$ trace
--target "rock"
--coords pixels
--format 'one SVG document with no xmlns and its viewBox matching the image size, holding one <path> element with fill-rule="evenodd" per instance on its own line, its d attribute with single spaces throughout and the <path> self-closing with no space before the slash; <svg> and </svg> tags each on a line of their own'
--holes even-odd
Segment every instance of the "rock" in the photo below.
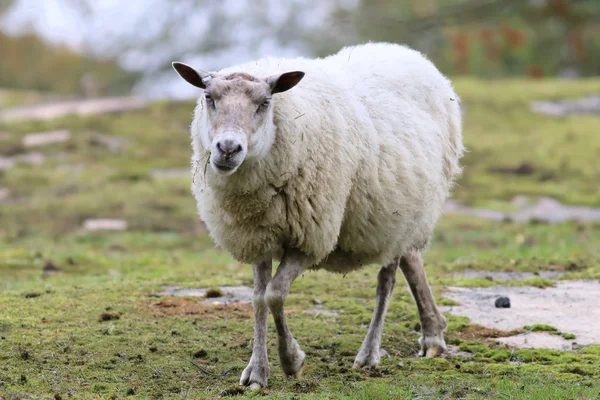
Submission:
<svg viewBox="0 0 600 400">
<path fill-rule="evenodd" d="M 84 229 L 91 231 L 107 230 L 118 231 L 124 231 L 128 229 L 128 225 L 127 221 L 123 220 L 115 219 L 89 219 L 84 222 Z"/>
<path fill-rule="evenodd" d="M 0 170 L 5 170 L 14 167 L 16 164 L 21 163 L 33 165 L 38 165 L 44 162 L 45 157 L 42 153 L 36 152 L 32 152 L 30 153 L 26 153 L 10 157 L 6 157 L 0 156 Z"/>
<path fill-rule="evenodd" d="M 500 297 L 496 299 L 495 303 L 495 307 L 498 308 L 509 308 L 511 307 L 510 300 L 508 297 Z"/>
<path fill-rule="evenodd" d="M 59 143 L 67 141 L 70 139 L 70 132 L 66 130 L 57 130 L 53 131 L 29 134 L 23 137 L 23 145 L 26 147 L 32 147 L 45 145 L 55 143 Z"/>
</svg>

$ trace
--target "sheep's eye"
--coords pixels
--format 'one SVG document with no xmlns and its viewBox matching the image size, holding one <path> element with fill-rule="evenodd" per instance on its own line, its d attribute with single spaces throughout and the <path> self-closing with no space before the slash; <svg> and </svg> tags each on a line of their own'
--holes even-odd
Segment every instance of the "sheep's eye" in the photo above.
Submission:
<svg viewBox="0 0 600 400">
<path fill-rule="evenodd" d="M 214 99 L 208 93 L 206 94 L 205 95 L 205 99 L 208 105 L 212 107 L 214 107 Z"/>
<path fill-rule="evenodd" d="M 270 103 L 270 99 L 265 99 L 260 105 L 257 110 L 257 112 L 261 112 L 266 110 L 269 107 Z"/>
</svg>

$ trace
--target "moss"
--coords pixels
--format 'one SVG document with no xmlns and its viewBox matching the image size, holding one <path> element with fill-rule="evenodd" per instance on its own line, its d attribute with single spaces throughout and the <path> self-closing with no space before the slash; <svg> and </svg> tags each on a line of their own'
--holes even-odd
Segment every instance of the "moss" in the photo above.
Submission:
<svg viewBox="0 0 600 400">
<path fill-rule="evenodd" d="M 564 333 L 563 332 L 562 337 L 567 340 L 572 340 L 576 339 L 576 335 L 574 334 Z"/>
<path fill-rule="evenodd" d="M 549 325 L 543 324 L 533 324 L 535 325 L 528 326 L 524 326 L 523 330 L 533 331 L 554 332 L 558 332 L 558 329 Z"/>
<path fill-rule="evenodd" d="M 12 199 L 0 207 L 0 392 L 7 398 L 41 397 L 108 398 L 209 398 L 235 394 L 240 373 L 251 355 L 253 336 L 251 305 L 206 305 L 193 298 L 160 297 L 163 286 L 204 287 L 252 285 L 252 268 L 236 262 L 215 247 L 199 222 L 189 187 L 191 178 L 154 179 L 152 168 L 188 168 L 190 152 L 188 134 L 192 103 L 158 103 L 139 111 L 0 126 L 0 131 L 11 131 L 11 151 L 19 152 L 20 138 L 28 132 L 68 128 L 72 133 L 72 142 L 40 149 L 47 157 L 43 169 L 20 165 L 0 174 L 0 186 L 9 188 Z M 571 352 L 539 349 L 518 349 L 513 352 L 494 344 L 492 338 L 512 334 L 471 324 L 467 317 L 448 315 L 447 342 L 474 356 L 432 360 L 415 358 L 420 334 L 413 329 L 420 319 L 413 298 L 406 285 L 397 285 L 390 305 L 381 346 L 390 354 L 375 371 L 356 370 L 351 365 L 364 337 L 374 308 L 378 266 L 371 266 L 343 277 L 322 272 L 307 272 L 296 280 L 287 301 L 290 328 L 307 355 L 303 380 L 287 380 L 279 369 L 273 322 L 269 320 L 270 387 L 252 396 L 314 398 L 550 398 L 555 399 L 594 398 L 600 390 L 600 346 L 592 346 Z M 570 203 L 600 204 L 596 177 L 600 167 L 592 158 L 599 144 L 591 118 L 570 119 L 552 120 L 532 114 L 526 106 L 529 100 L 552 97 L 560 92 L 573 97 L 600 89 L 597 81 L 528 83 L 528 90 L 522 90 L 523 82 L 482 83 L 461 79 L 456 84 L 469 113 L 465 121 L 465 140 L 471 151 L 465 159 L 465 174 L 457 187 L 457 197 L 471 204 L 509 210 L 511 195 L 523 193 L 552 195 Z M 446 286 L 533 285 L 539 287 L 551 286 L 553 281 L 536 277 L 526 280 L 474 279 L 457 276 L 465 270 L 535 273 L 544 270 L 567 272 L 559 279 L 600 278 L 600 257 L 588 249 L 600 248 L 597 224 L 564 223 L 555 225 L 499 223 L 464 217 L 442 216 L 426 258 L 428 277 L 440 305 L 457 305 L 443 295 Z M 84 219 L 99 217 L 122 218 L 130 223 L 128 232 L 82 232 Z M 517 165 L 527 161 L 536 169 L 530 176 L 506 176 L 490 172 L 492 167 Z M 125 140 L 117 152 L 93 140 L 93 132 Z M 317 316 L 303 311 L 312 307 L 316 295 L 326 308 L 338 311 L 338 316 Z M 555 178 L 541 183 L 536 180 L 545 171 L 554 170 Z M 52 274 L 42 273 L 48 260 L 61 269 Z M 193 358 L 208 372 L 226 375 L 217 378 L 190 365 Z M 490 83 L 496 94 L 489 98 Z"/>
</svg>

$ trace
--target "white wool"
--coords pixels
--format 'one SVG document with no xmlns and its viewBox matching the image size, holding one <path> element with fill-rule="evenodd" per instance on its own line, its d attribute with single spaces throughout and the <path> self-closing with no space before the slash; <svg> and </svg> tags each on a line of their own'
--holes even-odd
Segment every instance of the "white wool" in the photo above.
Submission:
<svg viewBox="0 0 600 400">
<path fill-rule="evenodd" d="M 206 224 L 214 241 L 240 262 L 256 263 L 270 252 L 278 259 L 286 247 L 297 248 L 312 258 L 314 267 L 343 272 L 371 263 L 388 264 L 396 257 L 413 248 L 426 248 L 455 176 L 460 172 L 459 161 L 463 153 L 459 99 L 448 80 L 422 54 L 403 46 L 383 42 L 343 48 L 339 53 L 323 59 L 291 59 L 267 58 L 223 70 L 223 74 L 240 71 L 262 78 L 278 73 L 300 70 L 306 73 L 304 79 L 291 90 L 273 96 L 275 130 L 264 146 L 266 156 L 261 159 L 245 161 L 232 176 L 219 176 L 205 166 L 210 142 L 207 138 L 206 111 L 199 100 L 192 126 L 194 192 L 200 216 Z"/>
</svg>

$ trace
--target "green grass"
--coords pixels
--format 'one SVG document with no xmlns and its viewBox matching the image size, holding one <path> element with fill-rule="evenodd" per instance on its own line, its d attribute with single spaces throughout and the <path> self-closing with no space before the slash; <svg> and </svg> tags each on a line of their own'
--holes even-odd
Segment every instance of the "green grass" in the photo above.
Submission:
<svg viewBox="0 0 600 400">
<path fill-rule="evenodd" d="M 59 398 L 211 398 L 237 395 L 239 375 L 250 357 L 252 345 L 252 314 L 250 305 L 210 307 L 198 305 L 195 299 L 156 296 L 165 285 L 211 288 L 227 285 L 252 285 L 252 270 L 213 247 L 197 218 L 189 178 L 159 179 L 151 177 L 152 168 L 188 168 L 191 153 L 188 132 L 193 103 L 157 103 L 144 110 L 82 118 L 70 117 L 48 122 L 28 122 L 0 127 L 0 155 L 13 155 L 24 151 L 19 139 L 27 133 L 53 129 L 70 129 L 72 141 L 37 149 L 48 157 L 42 166 L 21 165 L 0 173 L 0 187 L 10 190 L 10 198 L 0 205 L 0 399 Z M 447 342 L 470 354 L 446 359 L 416 359 L 418 333 L 413 329 L 418 320 L 417 308 L 404 283 L 397 284 L 384 331 L 383 346 L 390 354 L 376 371 L 353 370 L 353 359 L 365 335 L 373 307 L 377 266 L 343 276 L 310 271 L 296 281 L 287 300 L 290 327 L 308 356 L 301 380 L 287 380 L 279 368 L 274 327 L 269 320 L 270 383 L 260 394 L 242 393 L 243 397 L 330 399 L 457 399 L 510 398 L 595 399 L 600 391 L 600 345 L 573 351 L 543 350 L 507 350 L 488 339 L 505 333 L 472 325 L 467 318 L 448 315 Z M 457 197 L 471 204 L 509 210 L 508 200 L 515 194 L 545 194 L 575 204 L 600 205 L 597 121 L 591 117 L 546 118 L 529 112 L 528 100 L 582 95 L 600 91 L 600 81 L 485 82 L 459 79 L 455 84 L 465 106 L 465 141 L 471 152 L 465 157 L 465 174 L 457 186 Z M 566 223 L 557 225 L 498 223 L 462 217 L 442 217 L 426 257 L 428 276 L 439 304 L 453 305 L 443 294 L 446 286 L 530 285 L 547 288 L 555 282 L 538 276 L 525 280 L 466 278 L 459 273 L 466 270 L 531 272 L 553 270 L 566 272 L 559 279 L 600 279 L 600 237 L 598 224 Z M 118 233 L 88 233 L 81 228 L 85 218 L 123 218 L 129 222 L 129 231 Z M 489 171 L 495 167 L 514 166 L 528 162 L 536 168 L 532 175 L 500 175 Z M 123 148 L 115 152 L 97 143 L 96 134 L 124 138 Z M 339 316 L 309 314 L 316 299 Z M 61 271 L 44 277 L 42 269 L 49 261 Z M 190 361 L 215 374 L 234 368 L 225 377 L 214 377 L 193 366 Z M 552 171 L 554 178 L 540 182 L 541 174 Z M 573 334 L 553 332 L 571 340 Z M 532 321 L 531 331 L 542 329 Z"/>
</svg>

